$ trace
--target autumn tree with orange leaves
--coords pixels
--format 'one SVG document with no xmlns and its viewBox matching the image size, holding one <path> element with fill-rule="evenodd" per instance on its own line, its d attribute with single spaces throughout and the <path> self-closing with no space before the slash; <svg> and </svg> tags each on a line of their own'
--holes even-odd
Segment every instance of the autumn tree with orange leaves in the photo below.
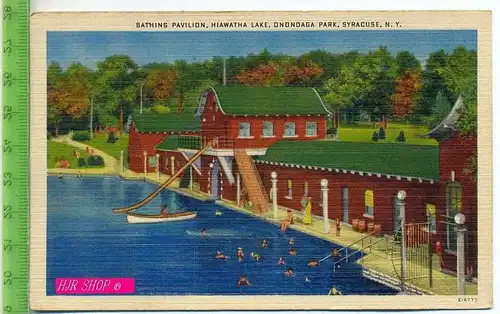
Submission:
<svg viewBox="0 0 500 314">
<path fill-rule="evenodd" d="M 252 69 L 241 71 L 236 77 L 236 78 L 240 84 L 252 86 L 271 86 L 271 83 L 277 72 L 277 70 L 275 66 L 271 64 L 263 64 Z"/>
<path fill-rule="evenodd" d="M 419 97 L 422 79 L 421 78 L 421 72 L 417 70 L 408 71 L 401 75 L 396 81 L 396 86 L 395 91 L 391 97 L 391 101 L 393 106 L 393 111 L 396 116 L 404 118 L 408 116 L 412 112 Z"/>
<path fill-rule="evenodd" d="M 154 98 L 157 101 L 165 102 L 172 96 L 174 92 L 174 88 L 177 76 L 176 70 L 170 69 L 161 69 L 163 70 L 154 71 L 148 74 L 146 81 L 146 87 L 152 89 Z"/>
<path fill-rule="evenodd" d="M 312 79 L 319 76 L 323 71 L 317 64 L 309 63 L 303 66 L 291 65 L 284 62 L 274 62 L 272 61 L 267 64 L 263 64 L 251 69 L 242 71 L 236 76 L 236 78 L 240 84 L 254 86 L 273 86 L 296 85 L 301 85 L 305 84 Z"/>
</svg>

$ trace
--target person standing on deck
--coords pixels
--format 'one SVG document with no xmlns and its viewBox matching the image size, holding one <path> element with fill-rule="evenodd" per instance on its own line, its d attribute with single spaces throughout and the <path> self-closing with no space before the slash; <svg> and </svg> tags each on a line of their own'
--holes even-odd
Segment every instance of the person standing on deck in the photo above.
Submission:
<svg viewBox="0 0 500 314">
<path fill-rule="evenodd" d="M 301 202 L 304 210 L 304 216 L 303 220 L 304 224 L 311 224 L 312 222 L 312 214 L 311 209 L 312 211 L 311 197 L 307 197 L 305 196 L 302 200 Z"/>
<path fill-rule="evenodd" d="M 337 218 L 335 222 L 336 230 L 336 236 L 339 237 L 340 237 L 341 223 L 339 218 Z"/>
</svg>

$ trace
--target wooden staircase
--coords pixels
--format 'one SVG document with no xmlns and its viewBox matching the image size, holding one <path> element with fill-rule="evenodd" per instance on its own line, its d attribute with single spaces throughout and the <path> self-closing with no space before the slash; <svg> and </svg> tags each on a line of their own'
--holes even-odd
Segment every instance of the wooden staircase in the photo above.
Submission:
<svg viewBox="0 0 500 314">
<path fill-rule="evenodd" d="M 252 204 L 254 211 L 259 213 L 263 213 L 267 212 L 269 208 L 269 204 L 268 197 L 254 162 L 244 149 L 237 149 L 234 154 L 236 162 L 249 198 Z"/>
</svg>

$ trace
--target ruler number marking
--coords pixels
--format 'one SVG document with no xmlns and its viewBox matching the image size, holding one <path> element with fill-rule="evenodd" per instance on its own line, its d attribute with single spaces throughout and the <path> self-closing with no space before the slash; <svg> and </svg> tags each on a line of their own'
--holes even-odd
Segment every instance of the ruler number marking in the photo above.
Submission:
<svg viewBox="0 0 500 314">
<path fill-rule="evenodd" d="M 4 81 L 3 86 L 6 87 L 10 87 L 12 84 L 12 78 L 11 80 L 12 74 L 9 72 L 4 72 L 3 77 L 4 77 Z"/>
<path fill-rule="evenodd" d="M 4 219 L 8 219 L 12 218 L 12 206 L 10 205 L 4 205 Z M 8 241 L 9 244 L 12 241 L 10 240 L 6 240 L 3 242 Z M 5 249 L 5 243 L 4 245 L 4 251 Z"/>
<path fill-rule="evenodd" d="M 11 18 L 11 14 L 12 10 L 10 6 L 5 4 L 3 12 L 4 10 L 3 19 L 6 20 L 10 20 Z"/>
<path fill-rule="evenodd" d="M 8 105 L 4 106 L 4 110 L 3 117 L 4 120 L 10 120 L 12 117 L 12 106 L 6 106 Z"/>
<path fill-rule="evenodd" d="M 3 152 L 5 153 L 9 153 L 12 152 L 11 142 L 12 143 L 10 140 L 5 139 L 4 142 Z"/>
<path fill-rule="evenodd" d="M 3 182 L 4 186 L 11 186 L 12 184 L 12 176 L 11 172 L 4 172 L 4 178 Z"/>
</svg>

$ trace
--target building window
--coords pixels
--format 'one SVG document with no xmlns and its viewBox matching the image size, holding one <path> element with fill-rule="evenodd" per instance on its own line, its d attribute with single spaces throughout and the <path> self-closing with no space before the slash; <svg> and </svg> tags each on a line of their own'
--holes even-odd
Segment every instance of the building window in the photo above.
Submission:
<svg viewBox="0 0 500 314">
<path fill-rule="evenodd" d="M 250 123 L 248 122 L 240 122 L 239 125 L 239 137 L 242 138 L 248 138 L 251 136 L 250 133 Z"/>
<path fill-rule="evenodd" d="M 284 135 L 286 137 L 294 137 L 296 136 L 295 129 L 295 123 L 293 122 L 286 122 L 284 128 L 285 126 Z"/>
<path fill-rule="evenodd" d="M 306 122 L 306 136 L 317 136 L 317 123 L 315 122 Z"/>
<path fill-rule="evenodd" d="M 263 122 L 262 136 L 265 137 L 273 137 L 274 135 L 274 127 L 273 122 L 268 121 L 264 121 L 266 122 Z"/>
<path fill-rule="evenodd" d="M 148 157 L 149 168 L 150 167 L 156 167 L 157 165 L 157 157 L 155 156 L 152 156 Z"/>
<path fill-rule="evenodd" d="M 446 217 L 447 222 L 446 226 L 447 230 L 447 249 L 454 252 L 456 251 L 456 245 L 457 237 L 455 229 L 455 224 L 454 219 L 455 215 L 461 211 L 462 201 L 462 189 L 461 185 L 457 182 L 450 182 L 446 184 Z"/>
<path fill-rule="evenodd" d="M 374 194 L 372 190 L 366 190 L 365 193 L 365 209 L 364 216 L 371 218 L 375 217 L 374 216 Z"/>
<path fill-rule="evenodd" d="M 434 233 L 436 233 L 436 209 L 435 205 L 431 204 L 426 204 L 426 208 L 427 218 L 429 225 L 429 232 Z"/>
<path fill-rule="evenodd" d="M 286 197 L 285 195 L 285 198 L 290 199 L 292 199 L 292 180 L 288 180 L 287 183 L 287 189 L 288 193 Z"/>
</svg>

